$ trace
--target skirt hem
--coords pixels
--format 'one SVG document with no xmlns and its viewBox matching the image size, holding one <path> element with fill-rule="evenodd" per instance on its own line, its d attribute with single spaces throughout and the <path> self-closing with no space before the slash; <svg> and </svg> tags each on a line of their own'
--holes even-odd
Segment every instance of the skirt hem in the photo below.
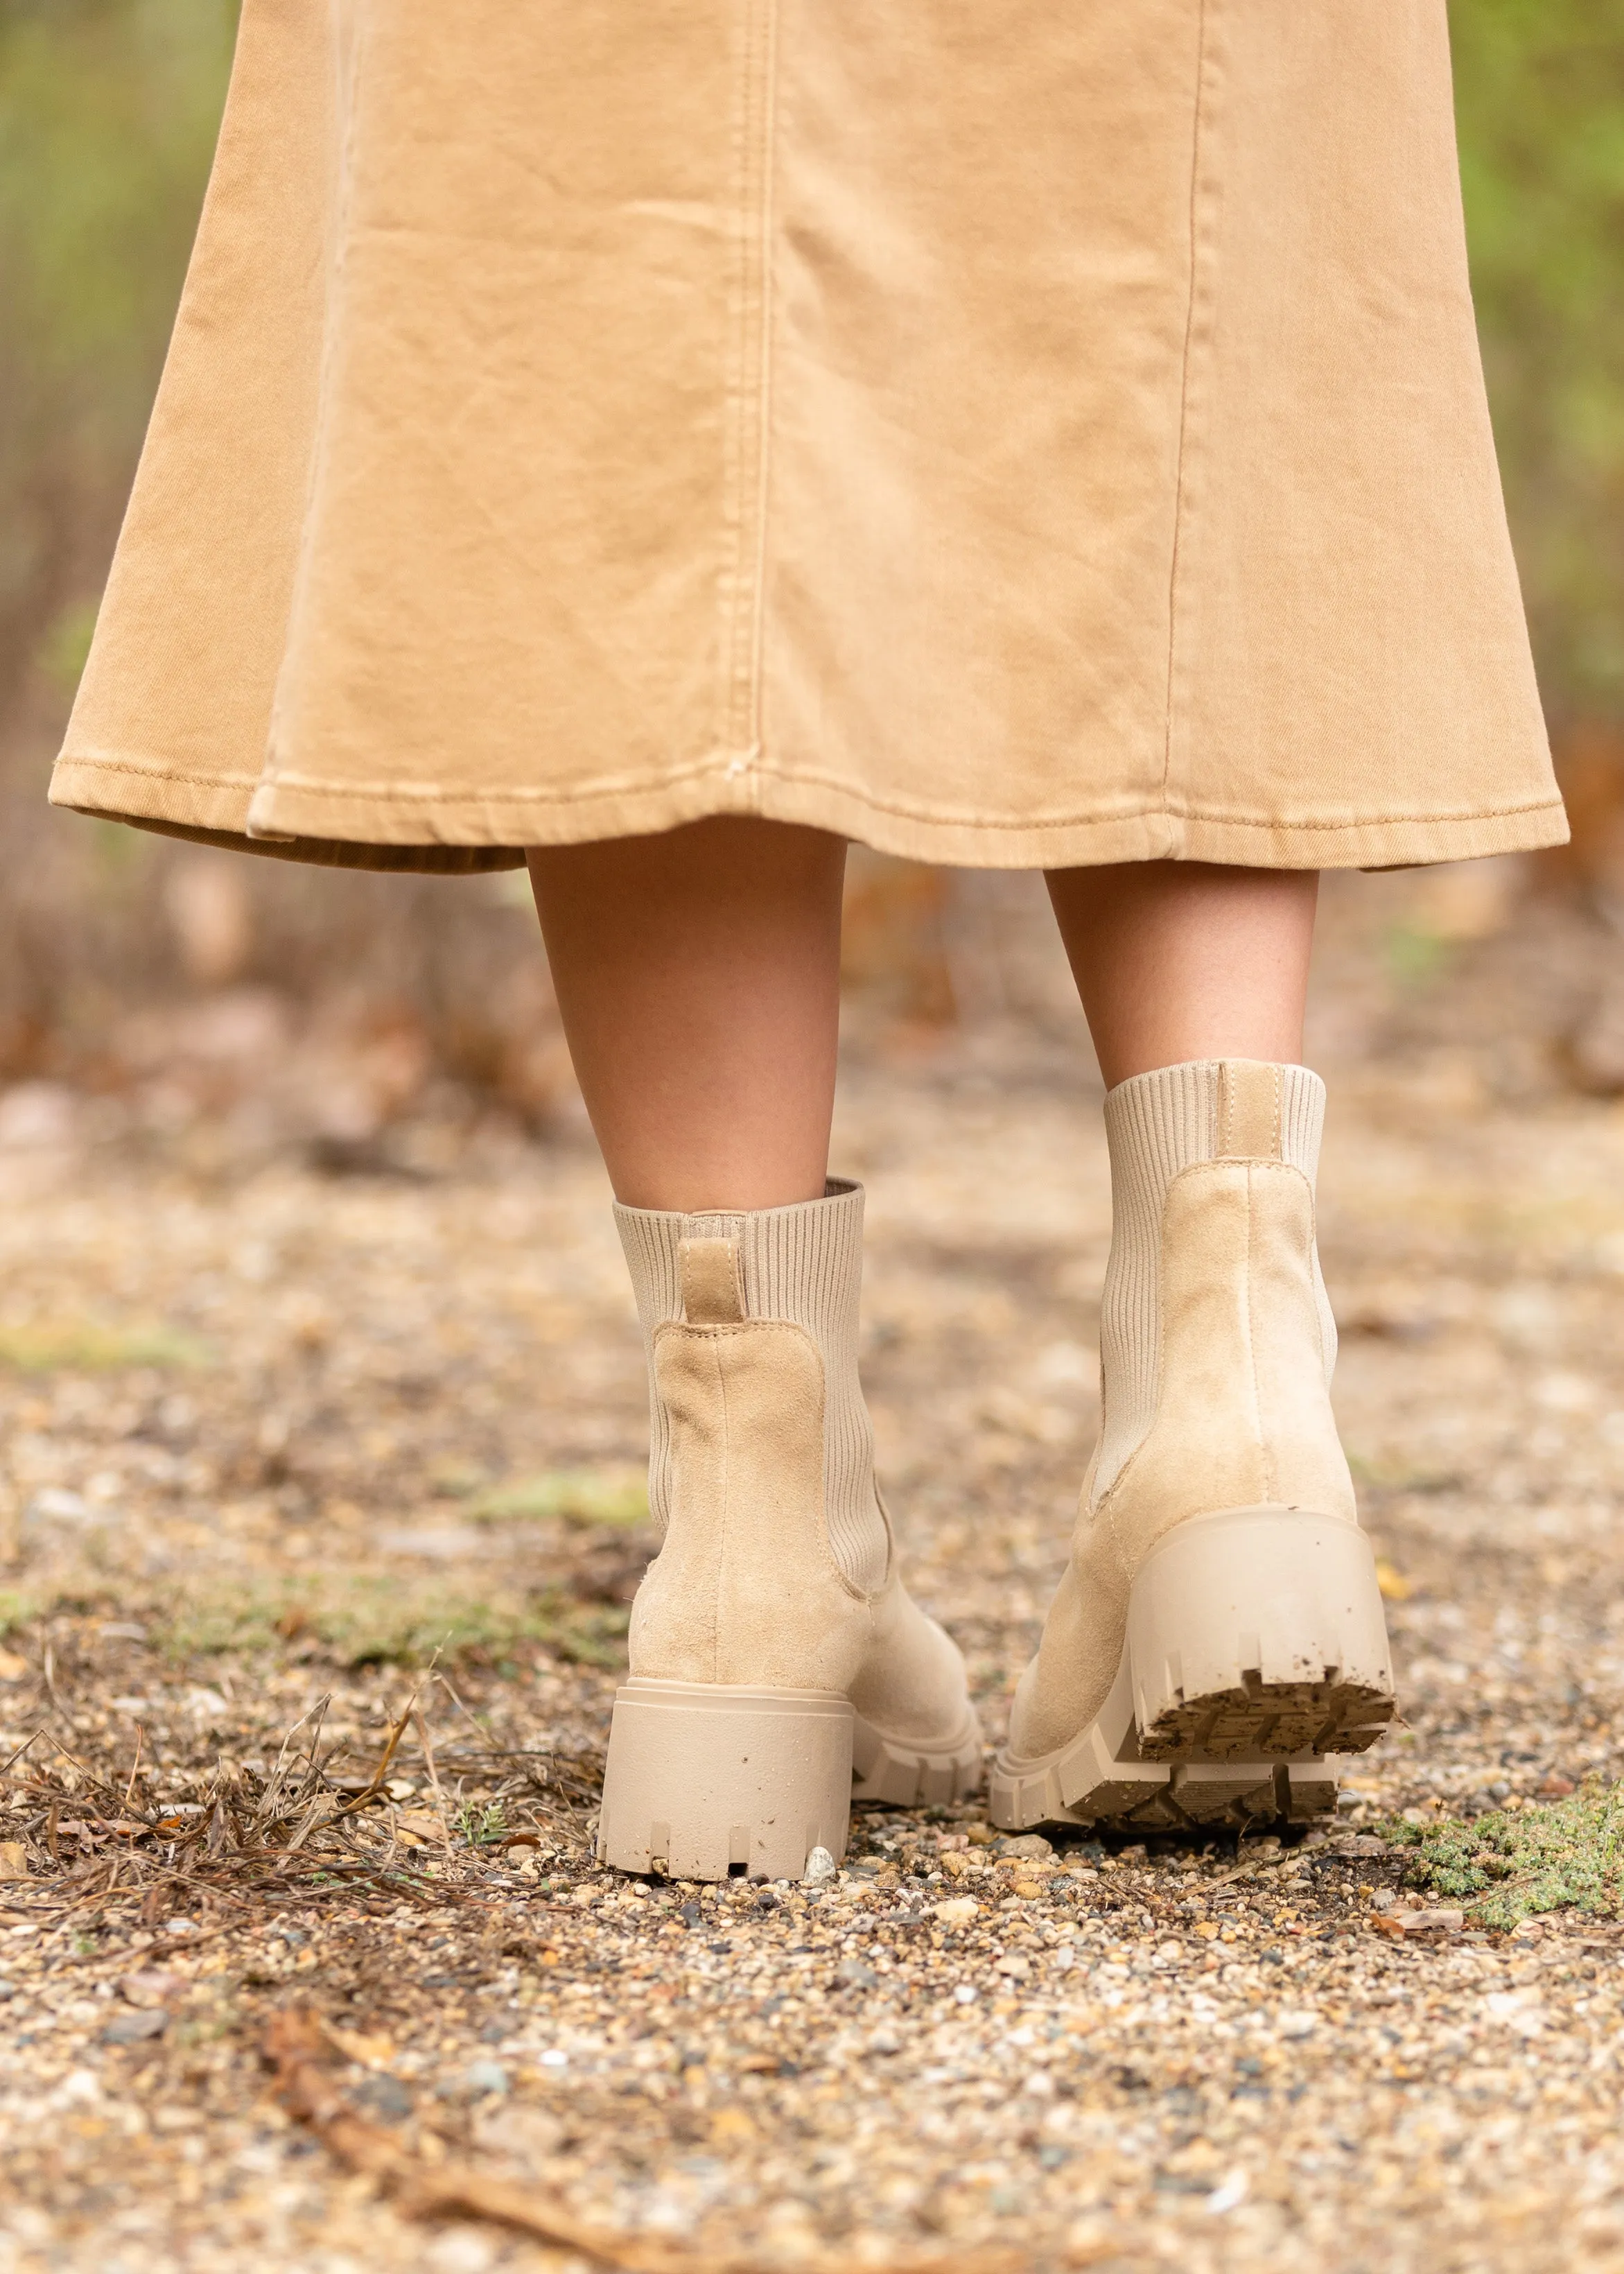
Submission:
<svg viewBox="0 0 1624 2274">
<path fill-rule="evenodd" d="M 659 832 L 713 815 L 748 815 L 825 830 L 901 858 L 950 867 L 1046 870 L 1167 858 L 1276 869 L 1377 869 L 1428 865 L 1563 844 L 1569 832 L 1560 797 L 1495 810 L 1282 821 L 1178 809 L 1169 800 L 1122 811 L 1007 822 L 905 813 L 846 787 L 732 765 L 682 780 L 558 797 L 385 794 L 179 775 L 138 760 L 63 756 L 52 778 L 52 804 L 168 834 L 275 857 L 365 869 L 464 873 L 523 866 L 528 845 L 578 843 Z"/>
</svg>

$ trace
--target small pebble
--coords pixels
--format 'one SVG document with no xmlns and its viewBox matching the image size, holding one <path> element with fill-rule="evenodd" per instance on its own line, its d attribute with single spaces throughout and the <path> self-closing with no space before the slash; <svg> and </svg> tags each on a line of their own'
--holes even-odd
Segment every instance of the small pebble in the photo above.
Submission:
<svg viewBox="0 0 1624 2274">
<path fill-rule="evenodd" d="M 425 2259 L 434 2274 L 484 2274 L 498 2263 L 500 2247 L 493 2238 L 474 2226 L 456 2226 L 443 2231 L 426 2246 Z"/>
<path fill-rule="evenodd" d="M 101 2031 L 101 2041 L 113 2044 L 131 2044 L 162 2037 L 168 2026 L 168 2016 L 162 2009 L 151 2008 L 120 2014 L 113 2017 Z"/>
<path fill-rule="evenodd" d="M 1001 1857 L 1042 1859 L 1051 1858 L 1055 1852 L 1052 1844 L 1037 1833 L 1017 1836 L 999 1838 L 994 1844 L 994 1854 Z"/>
<path fill-rule="evenodd" d="M 127 2003 L 136 2007 L 152 2007 L 162 2004 L 185 1987 L 184 1977 L 149 1968 L 121 1977 L 117 1984 L 119 1992 Z"/>
<path fill-rule="evenodd" d="M 816 1846 L 811 1849 L 807 1858 L 802 1881 L 806 1886 L 819 1886 L 837 1877 L 838 1867 L 831 1853 L 825 1847 Z"/>
<path fill-rule="evenodd" d="M 350 2096 L 365 2112 L 384 2121 L 399 2121 L 411 2114 L 414 2104 L 411 2094 L 398 2079 L 386 2074 L 375 2074 L 368 2076 L 353 2088 Z"/>
</svg>

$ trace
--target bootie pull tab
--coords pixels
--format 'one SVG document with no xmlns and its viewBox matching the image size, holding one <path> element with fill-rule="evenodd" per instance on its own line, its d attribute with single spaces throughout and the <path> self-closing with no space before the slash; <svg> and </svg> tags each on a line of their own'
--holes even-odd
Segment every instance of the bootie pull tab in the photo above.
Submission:
<svg viewBox="0 0 1624 2274">
<path fill-rule="evenodd" d="M 685 1321 L 691 1325 L 721 1325 L 741 1321 L 746 1316 L 741 1280 L 739 1242 L 735 1238 L 688 1238 L 680 1241 L 680 1266 Z"/>
<path fill-rule="evenodd" d="M 1282 1068 L 1267 1062 L 1235 1059 L 1220 1061 L 1217 1107 L 1216 1155 L 1219 1158 L 1279 1160 L 1283 1156 Z"/>
</svg>

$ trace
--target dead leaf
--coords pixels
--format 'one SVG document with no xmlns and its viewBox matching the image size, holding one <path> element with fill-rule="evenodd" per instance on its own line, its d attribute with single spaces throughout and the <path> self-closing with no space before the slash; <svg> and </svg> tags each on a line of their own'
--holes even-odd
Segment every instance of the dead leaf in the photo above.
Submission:
<svg viewBox="0 0 1624 2274">
<path fill-rule="evenodd" d="M 1458 1931 L 1464 1926 L 1464 1912 L 1459 1909 L 1440 1908 L 1411 1909 L 1396 1912 L 1372 1914 L 1372 1925 L 1376 1931 L 1398 1939 L 1408 1939 L 1435 1933 Z"/>
<path fill-rule="evenodd" d="M 394 1818 L 399 1832 L 407 1837 L 409 1843 L 432 1841 L 442 1844 L 447 1843 L 448 1834 L 442 1818 L 436 1811 L 427 1809 L 401 1810 Z"/>
<path fill-rule="evenodd" d="M 1380 1592 L 1384 1599 L 1398 1602 L 1407 1600 L 1414 1592 L 1414 1583 L 1388 1561 L 1377 1560 L 1376 1573 Z"/>
<path fill-rule="evenodd" d="M 16 1881 L 29 1878 L 27 1852 L 24 1844 L 18 1841 L 2 1841 L 0 1845 L 0 1881 Z"/>
</svg>

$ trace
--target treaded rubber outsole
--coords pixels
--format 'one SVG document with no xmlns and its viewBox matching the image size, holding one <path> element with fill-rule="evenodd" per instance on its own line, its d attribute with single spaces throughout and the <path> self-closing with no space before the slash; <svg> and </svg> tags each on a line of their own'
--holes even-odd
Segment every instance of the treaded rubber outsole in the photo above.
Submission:
<svg viewBox="0 0 1624 2274">
<path fill-rule="evenodd" d="M 1280 1507 L 1222 1510 L 1186 1520 L 1160 1543 L 1134 1581 L 1116 1678 L 1096 1717 L 1067 1745 L 1034 1760 L 1000 1753 L 990 1778 L 992 1820 L 1011 1830 L 1054 1820 L 1121 1829 L 1241 1826 L 1271 1818 L 1302 1823 L 1335 1809 L 1338 1780 L 1327 1754 L 1362 1751 L 1379 1740 L 1395 1710 L 1385 1626 L 1369 1540 L 1350 1521 Z"/>
<path fill-rule="evenodd" d="M 978 1790 L 984 1776 L 983 1744 L 979 1724 L 972 1710 L 962 1730 L 946 1745 L 924 1749 L 900 1739 L 891 1737 L 860 1716 L 854 1716 L 853 1751 L 853 1800 L 881 1802 L 903 1807 L 951 1803 Z"/>
<path fill-rule="evenodd" d="M 1306 1824 L 1335 1810 L 1337 1789 L 1335 1771 L 1322 1758 L 1297 1760 L 1123 1766 L 1071 1804 L 1062 1796 L 1060 1762 L 1013 1773 L 1001 1763 L 992 1773 L 990 1811 L 993 1823 L 1008 1831 L 1026 1830 L 1044 1823 L 1071 1823 L 1109 1833 L 1240 1830 L 1268 1821 Z"/>
</svg>

